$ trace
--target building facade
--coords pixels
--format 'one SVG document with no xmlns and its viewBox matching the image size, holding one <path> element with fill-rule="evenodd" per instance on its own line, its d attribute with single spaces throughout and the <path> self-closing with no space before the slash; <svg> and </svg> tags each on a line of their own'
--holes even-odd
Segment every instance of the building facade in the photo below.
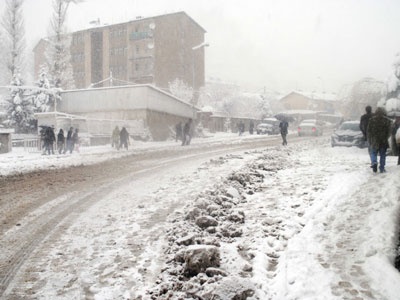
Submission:
<svg viewBox="0 0 400 300">
<path fill-rule="evenodd" d="M 308 93 L 296 91 L 292 92 L 280 99 L 280 102 L 286 110 L 304 110 L 323 111 L 333 113 L 338 110 L 338 103 L 336 94 L 321 93 L 323 94 L 313 93 Z"/>
<path fill-rule="evenodd" d="M 70 50 L 73 73 L 76 88 L 103 87 L 136 83 L 141 84 L 152 84 L 161 89 L 167 89 L 170 82 L 179 79 L 185 82 L 188 86 L 192 86 L 196 92 L 203 85 L 205 80 L 204 47 L 193 50 L 193 48 L 204 43 L 205 30 L 189 16 L 184 12 L 163 15 L 146 18 L 139 17 L 135 20 L 119 24 L 97 27 L 71 33 L 71 43 Z M 39 73 L 40 68 L 45 62 L 46 39 L 42 39 L 34 49 L 35 69 L 35 75 Z"/>
</svg>

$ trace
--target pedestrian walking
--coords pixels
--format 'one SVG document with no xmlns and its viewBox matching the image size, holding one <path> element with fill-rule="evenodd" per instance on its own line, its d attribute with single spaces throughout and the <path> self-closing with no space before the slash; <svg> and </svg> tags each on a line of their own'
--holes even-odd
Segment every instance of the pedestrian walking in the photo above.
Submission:
<svg viewBox="0 0 400 300">
<path fill-rule="evenodd" d="M 72 139 L 73 133 L 73 127 L 70 127 L 70 128 L 67 133 L 66 142 L 66 148 L 65 146 L 64 155 L 68 150 L 70 153 L 71 154 L 73 150 L 73 137 Z"/>
<path fill-rule="evenodd" d="M 389 146 L 389 142 L 388 141 L 391 134 L 392 122 L 389 118 L 386 117 L 386 112 L 384 108 L 378 107 L 374 115 L 370 118 L 368 122 L 367 133 L 367 137 L 369 145 L 371 149 L 371 166 L 375 174 L 378 168 L 378 163 L 377 159 L 378 154 L 380 158 L 379 163 L 379 170 L 381 173 L 386 172 L 385 168 L 386 160 L 386 153 Z"/>
<path fill-rule="evenodd" d="M 128 151 L 129 138 L 129 134 L 126 128 L 124 126 L 121 130 L 120 135 L 120 148 L 125 147 Z"/>
<path fill-rule="evenodd" d="M 182 140 L 182 122 L 178 122 L 180 123 L 176 124 L 175 128 L 176 136 L 176 143 L 178 140 Z"/>
<path fill-rule="evenodd" d="M 63 153 L 65 151 L 64 146 L 65 148 L 65 138 L 63 129 L 60 129 L 58 134 L 57 135 L 57 149 L 59 154 Z"/>
<path fill-rule="evenodd" d="M 249 133 L 252 135 L 254 131 L 254 122 L 252 121 L 250 121 L 249 128 Z"/>
<path fill-rule="evenodd" d="M 183 133 L 182 140 L 182 146 L 189 145 L 191 141 L 192 122 L 192 119 L 189 119 L 185 124 L 183 128 L 183 130 L 182 135 Z"/>
<path fill-rule="evenodd" d="M 119 150 L 120 140 L 120 131 L 118 126 L 116 126 L 113 131 L 112 134 L 112 142 L 111 140 L 112 147 L 114 147 L 118 150 Z"/>
<path fill-rule="evenodd" d="M 79 154 L 80 150 L 80 146 L 79 131 L 77 127 L 75 130 L 75 131 L 72 136 L 72 149 L 75 149 Z"/>
<path fill-rule="evenodd" d="M 238 125 L 239 136 L 240 136 L 244 133 L 245 129 L 245 125 L 242 120 L 241 122 L 240 120 L 240 123 Z"/>
<path fill-rule="evenodd" d="M 46 154 L 46 151 L 48 155 L 53 154 L 54 154 L 54 143 L 56 139 L 55 140 L 54 128 L 49 126 L 45 129 L 44 136 L 44 153 L 42 154 Z"/>
<path fill-rule="evenodd" d="M 373 115 L 371 106 L 367 105 L 365 108 L 366 113 L 361 116 L 360 121 L 359 127 L 363 135 L 365 143 L 366 143 L 368 150 L 368 151 L 370 158 L 371 164 L 372 166 L 372 162 L 371 149 L 368 142 L 367 133 L 368 124 L 370 119 Z"/>
<path fill-rule="evenodd" d="M 282 145 L 287 145 L 287 137 L 289 124 L 288 123 L 286 120 L 282 120 L 279 125 L 280 131 L 282 138 Z"/>
</svg>

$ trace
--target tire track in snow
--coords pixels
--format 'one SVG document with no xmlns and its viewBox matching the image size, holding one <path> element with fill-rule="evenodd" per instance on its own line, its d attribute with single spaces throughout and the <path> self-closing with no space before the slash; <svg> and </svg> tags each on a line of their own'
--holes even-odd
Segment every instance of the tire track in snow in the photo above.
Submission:
<svg viewBox="0 0 400 300">
<path fill-rule="evenodd" d="M 105 195 L 122 185 L 126 184 L 135 176 L 140 176 L 154 173 L 157 169 L 166 167 L 182 160 L 201 159 L 209 158 L 214 155 L 226 154 L 228 152 L 241 151 L 250 147 L 255 148 L 260 147 L 264 147 L 269 143 L 273 143 L 276 141 L 253 141 L 253 143 L 244 143 L 232 145 L 221 145 L 215 148 L 201 147 L 199 146 L 195 148 L 177 152 L 171 151 L 171 157 L 161 157 L 157 161 L 152 160 L 140 161 L 128 176 L 124 175 L 120 178 L 109 183 L 102 181 L 100 186 L 97 189 L 86 192 L 79 191 L 83 194 L 77 197 L 70 195 L 56 205 L 49 205 L 46 213 L 34 218 L 19 228 L 17 235 L 11 235 L 3 234 L 0 239 L 1 245 L 13 245 L 6 254 L 2 256 L 2 260 L 0 264 L 0 296 L 7 295 L 12 298 L 19 297 L 18 293 L 28 293 L 33 291 L 18 291 L 17 285 L 13 284 L 14 278 L 21 268 L 29 273 L 29 263 L 24 269 L 23 265 L 29 258 L 32 254 L 39 255 L 34 251 L 44 242 L 57 237 L 68 228 L 80 214 L 94 204 Z M 23 231 L 28 228 L 29 230 Z"/>
</svg>

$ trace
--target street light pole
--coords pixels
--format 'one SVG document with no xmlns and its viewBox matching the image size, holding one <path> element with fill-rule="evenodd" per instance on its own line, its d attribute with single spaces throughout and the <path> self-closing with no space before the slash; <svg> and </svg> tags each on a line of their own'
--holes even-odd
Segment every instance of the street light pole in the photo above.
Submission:
<svg viewBox="0 0 400 300">
<path fill-rule="evenodd" d="M 195 85 L 195 51 L 209 46 L 209 43 L 205 42 L 202 43 L 196 46 L 192 47 L 193 52 L 192 59 L 192 90 L 193 88 L 192 95 L 193 114 L 193 119 L 195 116 L 195 94 L 196 90 Z"/>
<path fill-rule="evenodd" d="M 209 43 L 205 42 L 202 43 L 196 46 L 192 47 L 193 52 L 192 59 L 192 81 L 193 95 L 193 99 L 194 101 L 195 87 L 195 54 L 194 52 L 199 49 L 210 46 L 209 45 Z"/>
</svg>

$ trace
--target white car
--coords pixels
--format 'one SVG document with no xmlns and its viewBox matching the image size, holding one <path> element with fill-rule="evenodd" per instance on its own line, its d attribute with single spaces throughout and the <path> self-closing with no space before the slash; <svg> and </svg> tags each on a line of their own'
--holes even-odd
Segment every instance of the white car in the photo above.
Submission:
<svg viewBox="0 0 400 300">
<path fill-rule="evenodd" d="M 301 136 L 319 136 L 323 134 L 323 130 L 322 125 L 321 123 L 314 119 L 310 119 L 308 120 L 304 120 L 299 124 L 298 129 L 298 135 Z"/>
<path fill-rule="evenodd" d="M 256 129 L 256 133 L 259 134 L 267 134 L 269 135 L 274 133 L 273 125 L 265 123 L 260 123 L 262 124 L 257 125 Z"/>
</svg>

